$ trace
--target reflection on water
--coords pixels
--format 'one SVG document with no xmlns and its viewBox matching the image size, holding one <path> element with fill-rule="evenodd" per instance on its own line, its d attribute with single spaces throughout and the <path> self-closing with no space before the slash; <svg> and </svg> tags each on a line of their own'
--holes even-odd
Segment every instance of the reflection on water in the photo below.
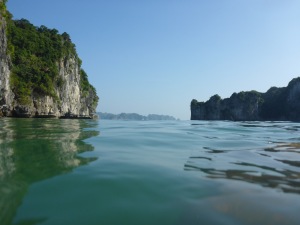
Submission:
<svg viewBox="0 0 300 225">
<path fill-rule="evenodd" d="M 299 138 L 290 136 L 298 135 L 299 126 L 291 123 L 265 123 L 257 122 L 245 123 L 239 123 L 241 130 L 231 129 L 229 136 L 219 135 L 221 140 L 216 140 L 211 145 L 219 146 L 218 148 L 208 147 L 203 147 L 203 151 L 199 151 L 196 155 L 191 156 L 184 166 L 185 170 L 201 171 L 205 177 L 213 179 L 220 179 L 237 180 L 260 185 L 260 186 L 277 189 L 287 193 L 295 193 L 300 194 L 300 145 Z M 243 148 L 243 143 L 250 143 L 262 143 L 265 147 L 259 147 L 253 148 L 248 144 L 247 149 Z M 234 136 L 244 137 L 234 140 Z M 230 143 L 230 149 L 226 145 L 226 141 Z"/>
<path fill-rule="evenodd" d="M 51 225 L 56 224 L 121 224 L 125 225 L 146 224 L 180 225 L 185 224 L 218 224 L 251 225 L 255 224 L 290 225 L 299 224 L 300 192 L 300 172 L 299 159 L 300 147 L 299 124 L 295 123 L 205 121 L 186 121 L 165 122 L 161 121 L 102 121 L 98 122 L 73 120 L 27 120 L 5 119 L 0 121 L 0 167 L 0 224 L 30 225 L 37 224 Z M 84 156 L 95 156 L 100 159 L 82 157 L 79 152 L 91 151 Z M 81 141 L 95 135 L 87 143 Z M 93 130 L 101 130 L 100 136 Z"/>
<path fill-rule="evenodd" d="M 96 159 L 94 158 L 86 158 L 78 156 L 78 153 L 94 150 L 92 146 L 82 141 L 85 139 L 98 135 L 98 132 L 84 129 L 92 126 L 85 121 L 81 120 L 31 119 L 15 119 L 5 118 L 0 120 L 0 218 L 1 224 L 10 224 L 28 188 L 32 183 L 68 172 L 77 167 L 88 163 Z"/>
</svg>

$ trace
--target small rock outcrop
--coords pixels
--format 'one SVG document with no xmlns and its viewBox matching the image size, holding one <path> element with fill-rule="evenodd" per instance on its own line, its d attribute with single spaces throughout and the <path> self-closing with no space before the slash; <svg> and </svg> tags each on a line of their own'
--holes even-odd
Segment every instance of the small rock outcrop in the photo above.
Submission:
<svg viewBox="0 0 300 225">
<path fill-rule="evenodd" d="M 50 118 L 50 117 L 71 118 L 91 118 L 95 115 L 98 102 L 98 97 L 95 89 L 89 82 L 86 74 L 81 67 L 81 61 L 77 55 L 75 46 L 71 41 L 70 37 L 67 33 L 59 34 L 56 29 L 49 29 L 45 26 L 37 27 L 33 25 L 28 21 L 24 19 L 18 20 L 12 20 L 12 16 L 6 9 L 5 0 L 0 0 L 0 116 L 27 117 Z"/>
<path fill-rule="evenodd" d="M 207 102 L 198 102 L 197 100 L 193 99 L 191 103 L 191 120 L 221 120 L 244 121 L 259 121 L 263 120 L 278 121 L 300 121 L 300 77 L 298 77 L 289 82 L 288 86 L 283 88 L 271 87 L 266 93 L 262 93 L 255 91 L 241 92 L 232 94 L 230 98 L 221 99 L 221 97 L 217 95 L 212 96 Z"/>
</svg>

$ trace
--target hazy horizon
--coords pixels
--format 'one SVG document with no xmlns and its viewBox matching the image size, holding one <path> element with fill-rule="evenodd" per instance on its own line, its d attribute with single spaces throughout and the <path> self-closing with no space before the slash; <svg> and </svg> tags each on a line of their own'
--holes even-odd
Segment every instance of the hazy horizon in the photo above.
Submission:
<svg viewBox="0 0 300 225">
<path fill-rule="evenodd" d="M 87 73 L 100 98 L 97 112 L 120 113 L 137 113 L 143 115 L 154 114 L 167 115 L 184 120 L 190 118 L 190 100 L 206 101 L 213 95 L 217 94 L 227 99 L 234 92 L 255 90 L 263 93 L 273 86 L 282 87 L 287 85 L 290 80 L 300 75 L 299 61 L 300 57 L 300 1 L 294 0 L 289 1 L 249 0 L 242 1 L 232 0 L 223 1 L 219 0 L 205 1 L 194 0 L 180 1 L 141 1 L 133 0 L 123 1 L 119 0 L 107 1 L 52 0 L 34 1 L 9 0 L 7 5 L 15 20 L 24 18 L 37 26 L 43 25 L 57 29 L 60 33 L 68 32 L 76 46 L 78 54 L 83 62 L 82 67 Z"/>
</svg>

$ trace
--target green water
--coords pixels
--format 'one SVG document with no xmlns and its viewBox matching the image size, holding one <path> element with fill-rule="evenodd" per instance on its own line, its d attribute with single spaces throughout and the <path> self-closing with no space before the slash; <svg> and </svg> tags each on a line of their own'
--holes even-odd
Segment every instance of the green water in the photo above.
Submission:
<svg viewBox="0 0 300 225">
<path fill-rule="evenodd" d="M 0 119 L 0 225 L 67 224 L 131 224 L 295 224 L 299 224 L 300 218 L 300 125 L 296 123 L 247 122 L 201 121 L 176 121 L 172 122 L 152 121 L 131 122 L 127 121 L 65 120 L 51 119 Z"/>
</svg>

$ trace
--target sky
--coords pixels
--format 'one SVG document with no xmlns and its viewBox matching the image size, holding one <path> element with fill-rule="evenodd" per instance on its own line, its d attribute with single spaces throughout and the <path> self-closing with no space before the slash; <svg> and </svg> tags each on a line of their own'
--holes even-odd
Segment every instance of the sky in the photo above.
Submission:
<svg viewBox="0 0 300 225">
<path fill-rule="evenodd" d="M 284 87 L 293 78 L 300 76 L 300 0 L 84 0 L 8 0 L 7 8 L 16 19 L 25 18 L 38 27 L 42 25 L 57 29 L 60 33 L 67 32 L 75 44 L 79 56 L 83 62 L 82 67 L 88 74 L 90 83 L 95 87 L 100 98 L 97 111 L 115 113 L 163 114 L 186 120 L 190 119 L 190 100 L 207 101 L 213 94 L 218 94 L 223 98 L 229 98 L 233 92 L 256 90 L 265 93 L 271 86 Z"/>
</svg>

